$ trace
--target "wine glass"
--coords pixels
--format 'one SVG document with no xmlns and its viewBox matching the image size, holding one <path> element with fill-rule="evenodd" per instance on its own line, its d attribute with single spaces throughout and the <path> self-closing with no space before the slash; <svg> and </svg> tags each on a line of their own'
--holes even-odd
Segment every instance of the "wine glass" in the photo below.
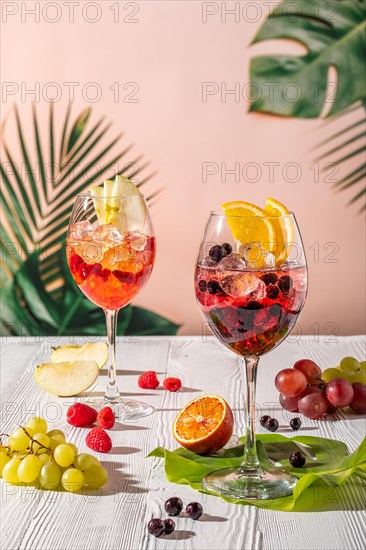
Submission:
<svg viewBox="0 0 366 550">
<path fill-rule="evenodd" d="M 155 257 L 155 239 L 147 205 L 142 194 L 111 197 L 102 195 L 93 196 L 89 192 L 77 195 L 71 216 L 68 230 L 66 251 L 68 264 L 73 277 L 80 290 L 94 303 L 104 309 L 106 319 L 109 348 L 108 378 L 107 387 L 101 406 L 110 405 L 118 418 L 133 419 L 151 414 L 154 410 L 151 405 L 139 401 L 122 399 L 117 386 L 115 345 L 116 339 L 117 318 L 119 310 L 129 304 L 145 285 L 151 274 Z M 100 404 L 95 400 L 94 405 Z"/>
<path fill-rule="evenodd" d="M 247 426 L 243 461 L 239 468 L 225 468 L 211 473 L 202 481 L 205 489 L 237 499 L 271 499 L 290 494 L 297 480 L 276 466 L 265 468 L 259 464 L 255 439 L 255 405 L 256 381 L 259 358 L 281 343 L 288 335 L 295 324 L 303 307 L 307 289 L 307 270 L 304 252 L 295 217 L 291 214 L 286 216 L 266 217 L 264 222 L 274 227 L 275 243 L 262 243 L 264 217 L 254 216 L 228 216 L 221 212 L 211 212 L 200 247 L 195 273 L 195 291 L 198 304 L 204 319 L 220 342 L 243 359 L 246 375 L 246 394 Z M 233 235 L 238 229 L 243 235 L 250 233 L 252 242 L 248 243 L 235 239 Z"/>
</svg>

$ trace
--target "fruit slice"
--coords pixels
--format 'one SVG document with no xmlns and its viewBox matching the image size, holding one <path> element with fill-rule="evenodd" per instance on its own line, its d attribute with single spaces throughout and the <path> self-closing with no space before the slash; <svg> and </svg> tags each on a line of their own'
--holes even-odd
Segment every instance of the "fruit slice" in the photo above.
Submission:
<svg viewBox="0 0 366 550">
<path fill-rule="evenodd" d="M 118 197 L 118 188 L 116 182 L 109 180 L 105 180 L 103 186 L 93 186 L 90 188 L 90 192 L 94 200 L 93 200 L 99 223 L 102 225 L 110 223 L 110 217 L 118 212 L 120 208 L 120 205 Z"/>
<path fill-rule="evenodd" d="M 51 354 L 51 361 L 57 363 L 63 362 L 84 361 L 96 361 L 99 367 L 102 368 L 107 362 L 109 353 L 107 344 L 102 342 L 96 343 L 88 343 L 82 346 L 78 345 L 65 345 L 54 348 Z"/>
<path fill-rule="evenodd" d="M 206 454 L 214 452 L 222 448 L 229 440 L 233 432 L 234 422 L 233 414 L 227 402 L 222 398 L 216 395 L 205 395 L 196 398 L 191 401 L 179 412 L 174 421 L 173 428 L 173 434 L 175 438 L 181 446 L 197 454 Z"/>
<path fill-rule="evenodd" d="M 278 220 L 272 218 L 271 221 L 275 234 L 275 244 L 273 252 L 276 259 L 276 265 L 281 265 L 287 259 L 290 247 L 294 239 L 294 227 L 292 219 L 289 217 L 282 218 Z M 268 196 L 264 211 L 267 216 L 272 216 L 276 217 L 283 216 L 288 216 L 291 214 L 284 205 L 275 199 Z"/>
<path fill-rule="evenodd" d="M 266 213 L 260 208 L 250 203 L 242 201 L 232 201 L 222 205 L 225 214 L 229 225 L 235 240 L 243 244 L 254 243 L 259 243 L 268 251 L 272 252 L 275 234 L 274 229 L 270 220 L 266 218 Z"/>
<path fill-rule="evenodd" d="M 110 222 L 115 225 L 119 230 L 122 233 L 129 231 L 142 231 L 145 223 L 146 215 L 146 206 L 144 200 L 142 200 L 143 196 L 138 187 L 127 178 L 122 176 L 116 176 L 115 183 L 117 186 L 118 194 L 123 196 L 120 199 L 120 209 L 123 215 L 115 215 L 111 217 Z M 136 197 L 136 199 L 129 198 L 127 197 Z"/>
<path fill-rule="evenodd" d="M 73 362 L 45 363 L 37 366 L 34 373 L 34 379 L 39 386 L 52 394 L 65 397 L 76 395 L 84 391 L 94 383 L 98 376 L 99 372 L 99 368 L 96 361 L 75 361 Z"/>
<path fill-rule="evenodd" d="M 94 200 L 94 205 L 100 225 L 112 223 L 119 231 L 122 234 L 128 231 L 142 230 L 145 222 L 146 214 L 146 208 L 143 200 L 132 200 L 128 197 L 143 197 L 136 185 L 131 182 L 128 178 L 121 176 L 116 176 L 115 181 L 108 180 L 104 181 L 103 187 L 93 186 L 89 189 Z"/>
</svg>

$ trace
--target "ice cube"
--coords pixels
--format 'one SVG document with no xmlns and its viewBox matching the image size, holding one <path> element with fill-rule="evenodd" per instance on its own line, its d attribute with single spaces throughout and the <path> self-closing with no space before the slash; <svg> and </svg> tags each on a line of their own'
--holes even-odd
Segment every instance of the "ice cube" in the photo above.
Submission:
<svg viewBox="0 0 366 550">
<path fill-rule="evenodd" d="M 247 243 L 241 246 L 239 250 L 240 254 L 244 259 L 247 263 L 247 266 L 252 268 L 261 267 L 274 267 L 275 263 L 275 259 L 274 255 L 264 248 L 260 242 L 250 242 L 252 243 Z"/>
<path fill-rule="evenodd" d="M 251 299 L 256 300 L 260 300 L 264 298 L 266 294 L 266 286 L 263 281 L 250 272 L 241 271 L 240 273 L 227 275 L 220 282 L 221 286 L 226 293 L 236 298 L 239 297 L 246 297 L 250 295 Z"/>
<path fill-rule="evenodd" d="M 98 242 L 88 237 L 81 242 L 80 242 L 75 246 L 75 250 L 78 255 L 82 257 L 85 262 L 89 264 L 93 264 L 97 263 L 101 261 L 105 252 L 107 249 L 102 242 Z"/>
<path fill-rule="evenodd" d="M 92 236 L 94 240 L 103 243 L 103 245 L 110 248 L 117 245 L 123 241 L 123 238 L 117 229 L 113 224 L 109 223 L 110 224 L 101 225 L 94 229 Z"/>
<path fill-rule="evenodd" d="M 232 253 L 221 259 L 217 267 L 221 270 L 242 270 L 246 268 L 247 264 L 240 254 L 234 253 Z"/>
<path fill-rule="evenodd" d="M 200 265 L 207 268 L 215 268 L 219 265 L 209 256 L 206 256 L 202 261 Z"/>
<path fill-rule="evenodd" d="M 131 248 L 136 251 L 142 251 L 145 249 L 147 241 L 147 237 L 144 235 L 140 233 L 136 232 L 137 233 L 132 233 L 129 238 L 130 244 L 131 244 Z"/>
<path fill-rule="evenodd" d="M 119 267 L 120 262 L 129 262 L 134 255 L 129 246 L 127 241 L 123 241 L 122 243 L 116 246 L 109 248 L 105 253 L 104 258 L 105 262 L 110 265 L 114 266 L 118 264 L 118 269 L 123 269 Z"/>
<path fill-rule="evenodd" d="M 77 222 L 71 226 L 70 234 L 71 238 L 75 239 L 76 240 L 82 239 L 89 235 L 92 231 L 92 226 L 90 222 L 88 221 L 79 221 L 81 222 Z"/>
</svg>

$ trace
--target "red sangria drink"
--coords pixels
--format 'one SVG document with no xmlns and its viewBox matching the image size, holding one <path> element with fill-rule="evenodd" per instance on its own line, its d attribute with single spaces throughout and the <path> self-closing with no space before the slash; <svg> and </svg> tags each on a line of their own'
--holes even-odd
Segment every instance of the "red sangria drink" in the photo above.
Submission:
<svg viewBox="0 0 366 550">
<path fill-rule="evenodd" d="M 295 218 L 284 205 L 274 199 L 268 198 L 264 209 L 243 201 L 224 203 L 220 212 L 211 212 L 200 247 L 195 270 L 195 295 L 205 323 L 221 343 L 242 358 L 246 376 L 246 402 L 247 424 L 243 461 L 239 468 L 227 468 L 210 473 L 203 479 L 203 487 L 207 490 L 237 499 L 271 499 L 291 494 L 297 479 L 278 467 L 261 464 L 257 455 L 255 436 L 255 398 L 257 370 L 260 357 L 281 343 L 293 328 L 305 303 L 307 288 L 307 269 L 300 235 Z"/>
<path fill-rule="evenodd" d="M 155 256 L 155 238 L 140 232 L 129 232 L 121 235 L 112 224 L 101 225 L 94 229 L 88 222 L 78 222 L 70 228 L 67 240 L 67 257 L 71 273 L 76 283 L 85 295 L 92 301 L 104 309 L 117 310 L 127 305 L 142 289 L 149 278 L 152 270 Z"/>
<path fill-rule="evenodd" d="M 116 417 L 130 420 L 151 414 L 154 410 L 152 406 L 146 403 L 134 400 L 121 399 L 117 382 L 116 348 L 117 318 L 119 310 L 129 304 L 142 289 L 148 280 L 152 271 L 155 257 L 155 240 L 148 208 L 145 199 L 138 188 L 130 180 L 118 175 L 114 181 L 106 180 L 102 186 L 93 186 L 88 193 L 77 195 L 68 228 L 66 252 L 68 264 L 72 275 L 81 292 L 89 299 L 104 310 L 109 347 L 108 381 L 104 398 L 93 401 L 93 405 L 102 407 L 108 404 L 113 408 Z"/>
<path fill-rule="evenodd" d="M 292 267 L 283 263 L 280 269 L 259 270 L 248 268 L 244 259 L 238 254 L 231 252 L 216 263 L 212 261 L 210 256 L 198 263 L 195 275 L 195 287 L 197 300 L 204 318 L 213 332 L 223 344 L 241 356 L 250 354 L 261 355 L 271 350 L 283 340 L 294 326 L 305 301 L 307 282 L 306 267 L 302 266 Z M 230 246 L 224 242 L 224 249 L 228 250 Z"/>
</svg>

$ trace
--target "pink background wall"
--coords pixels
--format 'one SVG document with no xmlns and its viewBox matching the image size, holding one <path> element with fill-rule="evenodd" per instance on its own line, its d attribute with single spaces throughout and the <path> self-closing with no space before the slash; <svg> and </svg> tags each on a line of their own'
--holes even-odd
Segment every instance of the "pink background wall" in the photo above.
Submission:
<svg viewBox="0 0 366 550">
<path fill-rule="evenodd" d="M 136 143 L 128 161 L 141 152 L 158 173 L 146 190 L 165 189 L 151 210 L 158 241 L 158 256 L 155 270 L 148 285 L 136 302 L 182 323 L 181 334 L 200 334 L 202 329 L 201 317 L 195 303 L 192 280 L 195 257 L 208 213 L 225 201 L 242 199 L 262 205 L 268 195 L 275 196 L 297 214 L 309 262 L 310 286 L 307 304 L 299 324 L 303 333 L 350 334 L 364 332 L 365 273 L 364 268 L 365 233 L 363 216 L 357 214 L 360 205 L 348 208 L 344 207 L 355 191 L 336 194 L 322 169 L 326 161 L 319 161 L 317 177 L 312 147 L 359 116 L 356 112 L 344 120 L 326 127 L 318 120 L 289 120 L 248 113 L 247 88 L 250 55 L 272 51 L 300 53 L 305 50 L 295 43 L 249 46 L 269 8 L 260 2 L 240 2 L 241 14 L 237 19 L 220 11 L 221 6 L 233 7 L 235 2 L 149 1 L 132 2 L 73 2 L 74 15 L 71 23 L 71 6 L 64 2 L 2 2 L 1 74 L 3 83 L 1 105 L 3 117 L 15 101 L 28 121 L 33 94 L 23 96 L 26 89 L 40 88 L 38 111 L 47 117 L 48 105 L 42 98 L 42 92 L 50 99 L 56 90 L 47 84 L 55 81 L 62 95 L 55 108 L 61 122 L 69 96 L 68 82 L 76 82 L 73 111 L 75 115 L 88 104 L 94 109 L 93 121 L 103 114 L 114 121 L 113 132 L 125 131 L 124 143 Z M 335 169 L 332 179 L 336 181 L 361 162 L 359 157 Z M 241 171 L 238 182 L 222 168 L 233 169 L 236 162 Z M 215 93 L 203 99 L 203 88 L 205 81 Z M 26 11 L 37 5 L 40 11 L 39 21 Z M 241 96 L 219 94 L 236 86 Z M 14 88 L 14 95 L 4 95 L 4 84 Z M 102 97 L 92 102 L 96 88 L 90 82 L 95 82 Z M 138 85 L 134 104 L 126 100 Z M 117 81 L 120 87 L 119 98 L 111 88 Z M 217 173 L 202 177 L 207 166 Z M 277 163 L 271 179 L 269 163 Z M 203 17 L 205 11 L 218 9 L 217 13 Z"/>
</svg>

